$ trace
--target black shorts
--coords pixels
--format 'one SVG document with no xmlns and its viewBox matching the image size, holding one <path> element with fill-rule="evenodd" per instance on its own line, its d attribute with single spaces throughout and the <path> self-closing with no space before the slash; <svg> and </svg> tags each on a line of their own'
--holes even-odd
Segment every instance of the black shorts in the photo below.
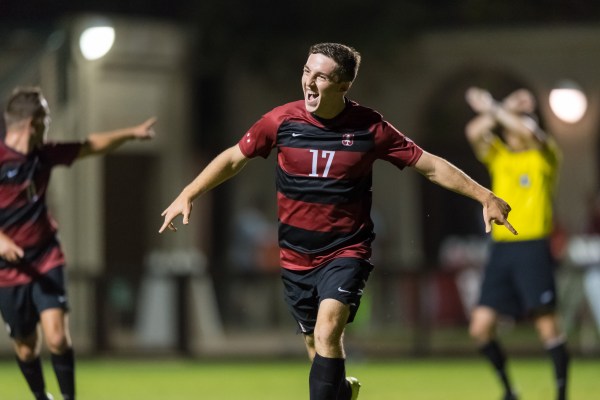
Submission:
<svg viewBox="0 0 600 400">
<path fill-rule="evenodd" d="M 325 265 L 309 271 L 295 271 L 282 269 L 282 278 L 284 285 L 284 297 L 292 315 L 298 323 L 300 332 L 310 334 L 314 332 L 319 305 L 323 299 L 334 299 L 350 306 L 350 314 L 347 322 L 349 323 L 353 321 L 360 304 L 360 300 L 365 286 L 373 266 L 367 261 L 354 258 L 338 258 Z"/>
<path fill-rule="evenodd" d="M 520 317 L 554 311 L 556 307 L 557 297 L 554 273 L 555 269 L 555 263 L 550 251 L 549 241 L 547 239 L 516 242 L 496 242 L 492 244 L 488 263 L 485 269 L 481 289 L 479 304 L 490 307 L 501 314 Z"/>
<path fill-rule="evenodd" d="M 5 323 L 10 336 L 13 338 L 24 338 L 33 333 L 36 328 L 40 318 L 40 313 L 46 309 L 55 308 L 61 308 L 67 311 L 68 307 L 66 292 L 66 280 L 64 274 L 64 267 L 57 267 L 36 278 L 31 282 L 21 285 L 9 287 L 0 287 L 0 312 Z"/>
</svg>

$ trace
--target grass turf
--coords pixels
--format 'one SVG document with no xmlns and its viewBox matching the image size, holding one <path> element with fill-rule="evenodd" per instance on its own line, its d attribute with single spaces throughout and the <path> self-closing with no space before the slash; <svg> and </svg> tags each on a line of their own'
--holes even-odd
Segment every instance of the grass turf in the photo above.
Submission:
<svg viewBox="0 0 600 400">
<path fill-rule="evenodd" d="M 176 360 L 160 360 L 85 359 L 78 361 L 77 370 L 78 398 L 85 400 L 120 400 L 197 399 L 220 400 L 240 399 L 253 400 L 308 400 L 308 381 L 309 363 L 301 361 L 250 361 L 232 362 L 228 361 Z M 474 359 L 406 359 L 399 361 L 348 361 L 347 369 L 349 375 L 357 376 L 362 384 L 359 400 L 390 400 L 394 399 L 427 400 L 496 400 L 500 398 L 500 390 L 489 367 L 482 360 Z M 511 374 L 523 399 L 530 400 L 548 400 L 554 397 L 551 366 L 546 358 L 534 359 L 513 359 L 510 364 Z M 575 359 L 572 363 L 570 386 L 570 398 L 583 400 L 592 399 L 600 393 L 600 380 L 597 375 L 600 370 L 600 360 Z M 0 399 L 15 400 L 28 400 L 32 398 L 13 360 L 0 360 Z M 59 400 L 57 385 L 49 364 L 44 365 L 48 390 Z"/>
</svg>

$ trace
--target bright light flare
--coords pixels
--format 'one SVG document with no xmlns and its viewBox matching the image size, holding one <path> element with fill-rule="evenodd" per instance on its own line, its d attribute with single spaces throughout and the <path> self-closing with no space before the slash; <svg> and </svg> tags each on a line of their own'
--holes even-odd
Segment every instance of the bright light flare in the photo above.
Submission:
<svg viewBox="0 0 600 400">
<path fill-rule="evenodd" d="M 87 60 L 95 60 L 100 58 L 107 54 L 113 46 L 115 38 L 115 32 L 113 27 L 107 26 L 99 26 L 97 27 L 91 27 L 86 29 L 80 36 L 80 48 L 83 55 Z"/>
<path fill-rule="evenodd" d="M 550 107 L 555 115 L 563 121 L 569 123 L 575 123 L 581 120 L 587 109 L 587 97 L 577 85 L 571 82 L 568 82 L 557 85 L 557 87 L 551 90 L 549 98 Z"/>
</svg>

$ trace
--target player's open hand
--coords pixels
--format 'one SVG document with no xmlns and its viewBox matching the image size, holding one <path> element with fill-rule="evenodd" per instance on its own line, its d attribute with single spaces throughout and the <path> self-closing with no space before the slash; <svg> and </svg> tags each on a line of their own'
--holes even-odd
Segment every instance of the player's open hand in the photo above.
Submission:
<svg viewBox="0 0 600 400">
<path fill-rule="evenodd" d="M 491 224 L 494 223 L 498 225 L 503 225 L 516 236 L 518 233 L 511 224 L 506 220 L 511 209 L 510 205 L 500 198 L 491 193 L 488 201 L 484 204 L 483 213 L 486 231 L 486 233 L 491 232 Z"/>
<path fill-rule="evenodd" d="M 133 133 L 136 138 L 142 140 L 146 140 L 154 138 L 155 134 L 154 127 L 155 122 L 156 124 L 157 118 L 155 117 L 151 117 L 142 123 L 132 128 Z"/>
<path fill-rule="evenodd" d="M 168 208 L 163 211 L 161 215 L 165 218 L 163 224 L 159 230 L 159 233 L 161 233 L 167 228 L 172 231 L 178 231 L 173 222 L 173 220 L 179 215 L 183 215 L 183 224 L 186 225 L 188 224 L 193 205 L 191 200 L 183 191 L 171 204 Z"/>
<path fill-rule="evenodd" d="M 493 98 L 490 93 L 486 90 L 476 87 L 470 87 L 465 94 L 465 98 L 467 102 L 475 112 L 482 113 L 489 112 L 494 106 L 495 102 Z"/>
</svg>

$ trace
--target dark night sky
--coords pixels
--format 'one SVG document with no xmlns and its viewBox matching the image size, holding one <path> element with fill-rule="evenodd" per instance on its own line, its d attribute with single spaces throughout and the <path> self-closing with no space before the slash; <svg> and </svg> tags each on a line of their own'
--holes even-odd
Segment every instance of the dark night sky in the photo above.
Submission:
<svg viewBox="0 0 600 400">
<path fill-rule="evenodd" d="M 19 24 L 54 20 L 70 13 L 97 12 L 157 17 L 192 23 L 211 23 L 213 29 L 228 30 L 263 31 L 267 32 L 280 31 L 334 30 L 343 29 L 357 32 L 371 29 L 376 33 L 383 28 L 412 29 L 440 27 L 473 26 L 495 24 L 510 24 L 569 23 L 577 22 L 592 23 L 600 20 L 600 2 L 593 0 L 400 0 L 375 1 L 355 0 L 304 1 L 240 0 L 62 0 L 0 0 L 0 19 L 5 22 L 12 21 Z"/>
<path fill-rule="evenodd" d="M 272 48 L 287 49 L 294 43 L 302 43 L 302 48 L 311 42 L 322 41 L 340 41 L 362 48 L 378 48 L 385 51 L 388 43 L 410 37 L 424 30 L 446 28 L 511 27 L 545 25 L 596 24 L 600 21 L 600 1 L 594 0 L 349 0 L 305 0 L 301 1 L 265 0 L 0 0 L 0 30 L 24 27 L 50 27 L 69 15 L 83 13 L 99 13 L 111 15 L 129 15 L 164 19 L 192 27 L 197 33 L 197 53 L 220 53 L 223 58 L 232 53 L 244 53 L 250 62 L 272 52 Z"/>
</svg>

